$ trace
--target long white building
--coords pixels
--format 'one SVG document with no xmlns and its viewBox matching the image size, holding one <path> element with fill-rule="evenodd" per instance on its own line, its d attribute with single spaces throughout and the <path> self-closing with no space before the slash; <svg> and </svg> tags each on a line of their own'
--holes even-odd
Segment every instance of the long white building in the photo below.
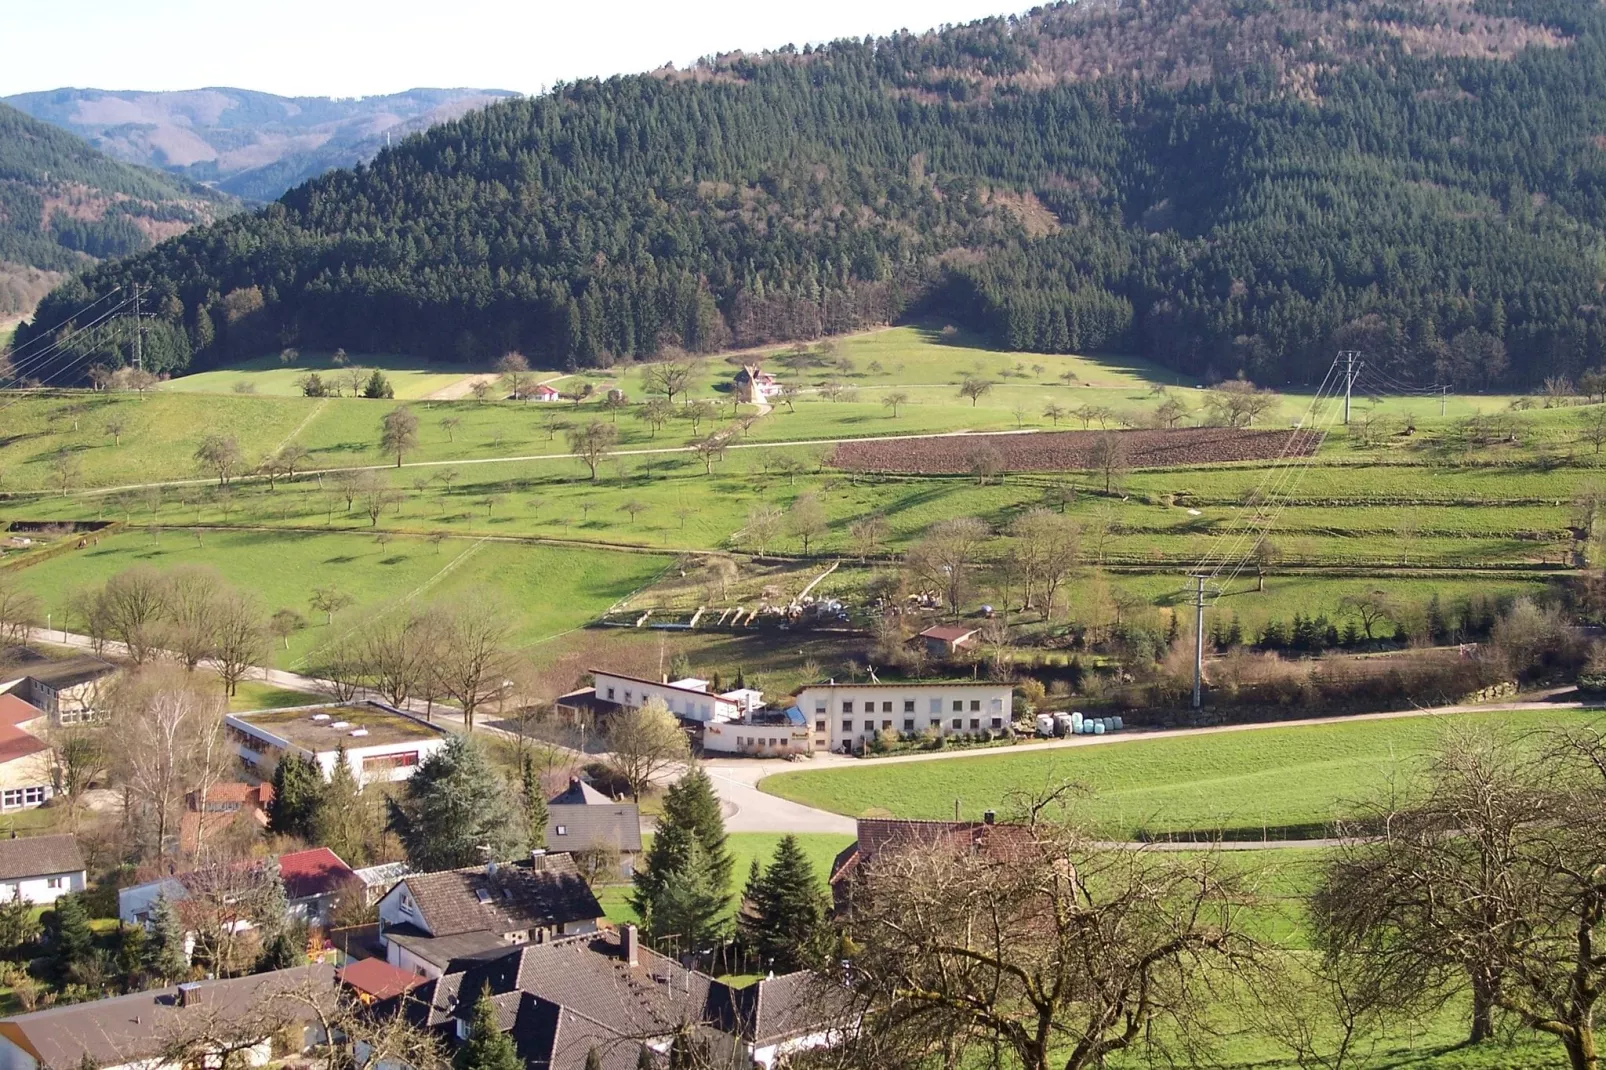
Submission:
<svg viewBox="0 0 1606 1070">
<path fill-rule="evenodd" d="M 1003 731 L 1012 723 L 1012 689 L 1010 685 L 971 680 L 909 683 L 831 683 L 806 687 L 798 693 L 796 705 L 812 723 L 815 749 L 858 750 L 884 729 L 901 733 L 934 730 L 944 735 Z"/>
</svg>

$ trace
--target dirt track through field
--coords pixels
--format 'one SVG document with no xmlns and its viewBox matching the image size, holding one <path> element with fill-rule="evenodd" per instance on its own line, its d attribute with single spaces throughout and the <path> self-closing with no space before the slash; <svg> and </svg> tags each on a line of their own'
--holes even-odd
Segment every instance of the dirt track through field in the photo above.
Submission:
<svg viewBox="0 0 1606 1070">
<path fill-rule="evenodd" d="M 1321 435 L 1303 430 L 1259 430 L 1206 427 L 1156 430 L 1024 432 L 1005 438 L 982 442 L 950 437 L 943 441 L 918 443 L 870 439 L 838 444 L 830 464 L 848 470 L 934 475 L 967 473 L 982 458 L 994 458 L 998 470 L 1010 472 L 1083 470 L 1100 467 L 1099 450 L 1107 440 L 1119 449 L 1120 467 L 1159 468 L 1308 456 L 1320 446 Z"/>
</svg>

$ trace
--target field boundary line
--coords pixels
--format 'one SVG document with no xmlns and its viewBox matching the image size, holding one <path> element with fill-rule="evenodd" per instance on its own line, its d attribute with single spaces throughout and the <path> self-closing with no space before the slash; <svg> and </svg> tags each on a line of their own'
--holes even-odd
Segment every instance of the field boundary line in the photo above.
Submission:
<svg viewBox="0 0 1606 1070">
<path fill-rule="evenodd" d="M 319 402 L 296 427 L 272 451 L 272 455 L 277 455 L 293 442 L 306 428 L 314 419 L 322 413 L 328 404 L 329 398 L 323 397 Z"/>
</svg>

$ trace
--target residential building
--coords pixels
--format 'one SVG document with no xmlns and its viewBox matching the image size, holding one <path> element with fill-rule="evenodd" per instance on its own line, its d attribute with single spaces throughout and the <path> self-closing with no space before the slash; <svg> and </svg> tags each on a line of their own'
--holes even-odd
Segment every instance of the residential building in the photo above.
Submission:
<svg viewBox="0 0 1606 1070">
<path fill-rule="evenodd" d="M 762 404 L 781 393 L 781 386 L 771 374 L 763 371 L 759 365 L 744 364 L 733 378 L 732 389 L 739 402 L 750 404 Z"/>
<path fill-rule="evenodd" d="M 324 925 L 341 896 L 361 886 L 356 874 L 329 848 L 319 847 L 280 855 L 277 859 L 281 881 L 284 885 L 289 919 Z M 126 924 L 148 924 L 158 897 L 177 904 L 188 898 L 199 877 L 192 873 L 181 873 L 125 887 L 119 891 L 119 919 Z M 253 860 L 238 864 L 250 867 L 262 864 Z"/>
<path fill-rule="evenodd" d="M 962 650 L 975 645 L 975 638 L 979 633 L 979 629 L 963 625 L 940 625 L 928 628 L 918 634 L 917 639 L 924 641 L 927 655 L 933 657 L 950 657 Z"/>
<path fill-rule="evenodd" d="M 710 723 L 704 727 L 702 739 L 703 750 L 707 753 L 736 754 L 763 757 L 779 757 L 791 754 L 809 754 L 814 748 L 814 738 L 806 716 L 800 708 L 794 705 L 781 710 L 761 709 L 748 712 L 738 721 Z"/>
<path fill-rule="evenodd" d="M 638 708 L 653 698 L 662 699 L 669 710 L 682 720 L 701 724 L 738 719 L 746 711 L 762 704 L 762 693 L 745 688 L 719 694 L 712 693 L 706 680 L 691 678 L 662 682 L 592 669 L 594 685 L 565 695 L 557 701 L 558 710 L 573 715 L 605 715 L 616 710 Z"/>
<path fill-rule="evenodd" d="M 946 735 L 1005 731 L 1012 722 L 1012 686 L 973 680 L 932 682 L 839 684 L 834 682 L 806 687 L 799 692 L 795 704 L 813 724 L 816 748 L 842 752 L 857 751 L 883 730 L 905 733 L 933 731 Z"/>
<path fill-rule="evenodd" d="M 548 819 L 544 845 L 549 852 L 575 854 L 600 851 L 618 853 L 620 859 L 617 875 L 620 880 L 631 880 L 635 861 L 642 851 L 640 814 L 636 803 L 616 802 L 576 777 L 571 779 L 568 789 L 548 801 Z"/>
<path fill-rule="evenodd" d="M 98 719 L 102 713 L 103 694 L 120 671 L 117 666 L 87 654 L 53 659 L 31 652 L 12 651 L 9 665 L 0 678 L 0 692 L 14 694 L 45 712 L 55 725 L 66 725 Z"/>
<path fill-rule="evenodd" d="M 267 828 L 273 792 L 271 783 L 264 781 L 256 784 L 233 782 L 215 784 L 203 791 L 191 791 L 186 794 L 184 810 L 180 816 L 180 847 L 185 854 L 195 854 L 204 844 L 214 842 L 239 821 L 256 834 Z"/>
<path fill-rule="evenodd" d="M 604 912 L 568 854 L 538 853 L 526 861 L 407 876 L 379 901 L 378 914 L 388 962 L 400 968 L 438 977 L 452 960 L 489 950 L 595 931 Z"/>
<path fill-rule="evenodd" d="M 208 1050 L 217 1051 L 218 1029 L 228 1024 L 244 1032 L 230 1039 L 231 1049 L 252 1038 L 252 1028 L 264 1030 L 260 1043 L 231 1053 L 228 1066 L 262 1066 L 273 1058 L 275 1041 L 282 1045 L 292 1029 L 297 1040 L 290 1046 L 304 1051 L 323 1041 L 315 1009 L 307 997 L 335 993 L 335 969 L 323 964 L 227 979 L 188 983 L 87 1002 L 62 1004 L 0 1020 L 0 1070 L 64 1070 L 92 1066 L 102 1070 L 181 1070 L 185 1067 L 220 1065 L 223 1060 L 194 1057 Z M 181 1059 L 169 1056 L 174 1045 L 193 1039 L 194 1050 Z"/>
<path fill-rule="evenodd" d="M 1006 861 L 1016 851 L 1026 848 L 1035 838 L 1030 826 L 996 822 L 993 811 L 987 811 L 982 821 L 946 821 L 858 818 L 856 840 L 835 857 L 828 878 L 836 908 L 840 911 L 850 906 L 854 882 L 878 857 L 904 849 L 939 849 L 960 854 L 980 852 Z"/>
<path fill-rule="evenodd" d="M 330 775 L 342 747 L 350 770 L 360 784 L 408 779 L 422 761 L 445 745 L 450 735 L 445 729 L 375 700 L 362 703 L 310 706 L 226 715 L 225 729 L 243 762 L 260 769 L 270 768 L 284 754 L 293 753 L 317 762 L 326 777 Z"/>
<path fill-rule="evenodd" d="M 555 402 L 561 400 L 561 394 L 557 389 L 545 383 L 536 385 L 528 396 L 532 399 L 539 402 Z"/>
<path fill-rule="evenodd" d="M 364 901 L 365 906 L 372 906 L 413 871 L 406 862 L 392 862 L 354 870 L 354 874 L 363 887 Z"/>
<path fill-rule="evenodd" d="M 466 1039 L 476 1002 L 487 988 L 498 1011 L 498 1025 L 510 1035 L 525 1065 L 543 1070 L 582 1070 L 594 1049 L 606 1070 L 637 1070 L 643 1046 L 661 1063 L 675 1032 L 688 1028 L 709 1048 L 715 1066 L 772 1068 L 789 1054 L 830 1043 L 850 1017 L 846 993 L 811 973 L 794 973 L 735 988 L 642 946 L 635 927 L 507 949 L 452 963 L 446 972 L 391 1003 L 417 1026 L 434 1031 L 450 1050 Z"/>
<path fill-rule="evenodd" d="M 54 761 L 52 748 L 39 736 L 49 728 L 49 716 L 42 710 L 13 693 L 0 693 L 0 812 L 42 806 L 54 793 Z"/>
<path fill-rule="evenodd" d="M 48 905 L 63 895 L 83 891 L 86 886 L 86 869 L 76 838 L 70 833 L 0 839 L 0 902 L 20 898 L 35 904 Z"/>
</svg>

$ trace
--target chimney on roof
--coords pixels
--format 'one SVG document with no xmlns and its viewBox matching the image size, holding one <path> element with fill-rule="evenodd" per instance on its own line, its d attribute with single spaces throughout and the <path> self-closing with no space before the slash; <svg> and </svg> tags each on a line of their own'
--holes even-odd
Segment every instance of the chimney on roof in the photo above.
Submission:
<svg viewBox="0 0 1606 1070">
<path fill-rule="evenodd" d="M 996 823 L 996 811 L 989 809 L 983 813 L 983 821 L 985 825 L 991 826 Z"/>
<path fill-rule="evenodd" d="M 620 930 L 620 950 L 621 956 L 630 968 L 639 966 L 639 934 L 637 926 L 633 924 L 625 924 Z"/>
<path fill-rule="evenodd" d="M 177 1002 L 179 1006 L 187 1007 L 199 1004 L 199 992 L 202 986 L 199 982 L 186 982 L 178 985 Z"/>
</svg>

